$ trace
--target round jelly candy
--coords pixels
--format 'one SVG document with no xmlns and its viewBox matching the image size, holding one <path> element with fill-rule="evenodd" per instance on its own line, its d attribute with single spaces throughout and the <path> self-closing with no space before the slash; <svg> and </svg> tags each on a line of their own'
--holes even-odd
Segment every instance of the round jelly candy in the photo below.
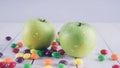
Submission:
<svg viewBox="0 0 120 68">
<path fill-rule="evenodd" d="M 8 42 L 9 41 L 12 39 L 10 36 L 6 36 L 5 38 Z"/>
<path fill-rule="evenodd" d="M 15 48 L 16 46 L 15 42 L 14 44 L 13 42 L 11 45 L 11 48 Z"/>
<path fill-rule="evenodd" d="M 0 58 L 4 55 L 2 54 L 4 53 L 0 52 Z"/>
<path fill-rule="evenodd" d="M 38 59 L 39 58 L 38 54 L 33 54 L 35 53 L 31 54 L 30 58 L 33 59 Z"/>
<path fill-rule="evenodd" d="M 32 68 L 32 65 L 29 63 L 25 63 L 24 66 L 24 68 Z"/>
<path fill-rule="evenodd" d="M 52 68 L 52 66 L 51 65 L 48 65 L 44 66 L 44 68 Z"/>
<path fill-rule="evenodd" d="M 52 45 L 51 50 L 57 50 L 57 45 Z"/>
<path fill-rule="evenodd" d="M 5 68 L 7 63 L 5 62 L 0 62 L 0 68 Z"/>
<path fill-rule="evenodd" d="M 111 67 L 113 68 L 120 68 L 120 65 L 116 64 Z"/>
<path fill-rule="evenodd" d="M 12 62 L 12 58 L 7 57 L 7 58 L 4 59 L 4 62 L 8 62 L 6 63 Z"/>
<path fill-rule="evenodd" d="M 74 61 L 74 64 L 76 65 L 80 65 L 84 62 L 80 59 L 76 58 Z"/>
<path fill-rule="evenodd" d="M 42 51 L 38 50 L 36 50 L 36 52 L 39 56 L 40 57 L 44 56 L 43 55 Z"/>
<path fill-rule="evenodd" d="M 99 55 L 98 58 L 99 61 L 104 61 L 105 60 L 105 56 L 103 55 Z"/>
<path fill-rule="evenodd" d="M 29 59 L 31 55 L 30 53 L 25 53 L 23 56 L 24 59 Z"/>
<path fill-rule="evenodd" d="M 102 55 L 107 55 L 108 54 L 108 50 L 104 49 L 103 49 L 100 51 Z"/>
<path fill-rule="evenodd" d="M 20 49 L 23 45 L 23 43 L 21 42 L 17 42 L 16 44 Z"/>
<path fill-rule="evenodd" d="M 54 45 L 58 46 L 59 45 L 58 42 L 54 42 L 56 41 L 52 42 L 52 45 Z"/>
<path fill-rule="evenodd" d="M 62 49 L 58 50 L 58 52 L 60 55 L 64 55 L 65 53 L 66 52 Z"/>
<path fill-rule="evenodd" d="M 7 65 L 8 68 L 15 68 L 16 64 L 16 62 L 9 62 Z"/>
<path fill-rule="evenodd" d="M 64 64 L 59 64 L 58 63 L 57 68 L 66 68 L 66 65 Z"/>
<path fill-rule="evenodd" d="M 119 55 L 117 54 L 112 54 L 111 59 L 114 60 L 118 60 L 119 59 Z"/>
<path fill-rule="evenodd" d="M 45 53 L 49 50 L 46 48 L 44 48 L 41 50 L 43 54 L 44 57 L 45 55 Z"/>
<path fill-rule="evenodd" d="M 15 56 L 16 58 L 19 57 L 23 57 L 23 53 L 17 53 Z"/>
<path fill-rule="evenodd" d="M 17 48 L 13 48 L 12 51 L 14 53 L 18 53 L 19 51 L 19 49 Z"/>
<path fill-rule="evenodd" d="M 31 49 L 30 52 L 31 53 L 36 53 L 36 50 L 35 49 Z"/>
<path fill-rule="evenodd" d="M 56 58 L 60 58 L 60 54 L 57 52 L 52 52 L 52 56 Z"/>
<path fill-rule="evenodd" d="M 17 63 L 22 63 L 24 60 L 24 58 L 22 57 L 17 57 L 16 60 Z"/>
<path fill-rule="evenodd" d="M 52 50 L 48 50 L 45 54 L 47 56 L 51 57 L 52 55 L 53 50 L 52 52 Z"/>
<path fill-rule="evenodd" d="M 69 63 L 65 60 L 61 60 L 60 59 L 59 64 L 63 64 L 67 65 Z"/>
<path fill-rule="evenodd" d="M 50 59 L 45 59 L 44 61 L 44 65 L 52 65 L 52 60 Z"/>
<path fill-rule="evenodd" d="M 56 38 L 56 42 L 60 43 L 60 39 L 58 38 Z"/>
<path fill-rule="evenodd" d="M 25 54 L 26 53 L 30 53 L 30 49 L 25 49 L 23 53 Z"/>
</svg>

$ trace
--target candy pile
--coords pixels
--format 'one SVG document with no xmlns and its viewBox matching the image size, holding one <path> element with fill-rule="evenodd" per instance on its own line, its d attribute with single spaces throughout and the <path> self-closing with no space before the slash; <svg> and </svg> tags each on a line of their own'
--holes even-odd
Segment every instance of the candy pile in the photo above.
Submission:
<svg viewBox="0 0 120 68">
<path fill-rule="evenodd" d="M 100 61 L 104 61 L 106 58 L 105 54 L 106 56 L 108 54 L 108 50 L 107 49 L 103 49 L 99 52 L 101 53 L 98 57 L 99 62 Z M 111 60 L 116 61 L 119 59 L 119 55 L 117 54 L 112 54 L 111 56 Z M 113 68 L 120 68 L 120 65 L 116 64 L 111 67 Z"/>
</svg>

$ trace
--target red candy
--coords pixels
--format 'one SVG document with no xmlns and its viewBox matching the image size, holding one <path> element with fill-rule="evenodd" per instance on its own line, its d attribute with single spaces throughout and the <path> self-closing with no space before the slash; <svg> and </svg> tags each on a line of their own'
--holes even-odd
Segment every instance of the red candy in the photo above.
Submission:
<svg viewBox="0 0 120 68">
<path fill-rule="evenodd" d="M 7 63 L 5 62 L 0 62 L 0 68 L 5 68 Z"/>
<path fill-rule="evenodd" d="M 112 66 L 112 68 L 120 68 L 120 65 L 115 64 L 115 65 Z"/>
<path fill-rule="evenodd" d="M 100 54 L 107 55 L 108 54 L 108 50 L 104 49 L 103 48 L 100 52 L 102 53 Z"/>
<path fill-rule="evenodd" d="M 11 62 L 7 64 L 7 67 L 10 68 L 15 68 L 16 64 L 16 62 Z"/>
<path fill-rule="evenodd" d="M 60 55 L 64 55 L 65 53 L 63 49 L 59 49 L 61 50 L 58 50 L 58 52 Z"/>
<path fill-rule="evenodd" d="M 52 42 L 52 45 L 57 45 L 58 47 L 58 42 Z"/>
<path fill-rule="evenodd" d="M 18 53 L 19 51 L 19 49 L 17 48 L 13 48 L 12 52 L 14 53 Z"/>
</svg>

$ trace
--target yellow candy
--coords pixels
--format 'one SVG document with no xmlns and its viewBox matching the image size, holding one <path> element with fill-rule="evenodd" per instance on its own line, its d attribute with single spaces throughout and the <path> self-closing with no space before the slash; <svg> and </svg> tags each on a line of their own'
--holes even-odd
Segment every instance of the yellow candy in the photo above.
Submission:
<svg viewBox="0 0 120 68">
<path fill-rule="evenodd" d="M 25 53 L 27 54 L 24 54 L 23 58 L 25 59 L 29 59 L 31 54 L 29 53 Z"/>
<path fill-rule="evenodd" d="M 16 58 L 19 57 L 23 57 L 23 53 L 17 53 L 15 56 Z"/>
<path fill-rule="evenodd" d="M 30 52 L 30 53 L 34 54 L 32 53 L 36 53 L 36 50 L 35 49 L 31 49 Z"/>
<path fill-rule="evenodd" d="M 49 65 L 45 65 L 47 66 L 44 66 L 44 68 L 51 68 L 53 67 Z"/>
<path fill-rule="evenodd" d="M 3 62 L 2 58 L 1 60 L 0 58 L 0 62 Z"/>
<path fill-rule="evenodd" d="M 77 59 L 74 60 L 74 64 L 77 65 L 79 65 L 83 63 L 83 61 L 82 60 L 77 58 Z"/>
</svg>

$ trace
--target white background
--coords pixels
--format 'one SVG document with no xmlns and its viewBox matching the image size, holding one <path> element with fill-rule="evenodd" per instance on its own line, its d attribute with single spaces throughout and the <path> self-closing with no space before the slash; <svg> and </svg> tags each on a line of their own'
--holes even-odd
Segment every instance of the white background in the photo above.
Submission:
<svg viewBox="0 0 120 68">
<path fill-rule="evenodd" d="M 78 21 L 91 22 L 112 23 L 119 23 L 120 21 L 120 0 L 7 0 L 0 0 L 0 23 L 5 22 L 11 22 L 22 23 L 31 18 L 44 18 L 54 23 L 63 23 L 71 21 Z"/>
</svg>

